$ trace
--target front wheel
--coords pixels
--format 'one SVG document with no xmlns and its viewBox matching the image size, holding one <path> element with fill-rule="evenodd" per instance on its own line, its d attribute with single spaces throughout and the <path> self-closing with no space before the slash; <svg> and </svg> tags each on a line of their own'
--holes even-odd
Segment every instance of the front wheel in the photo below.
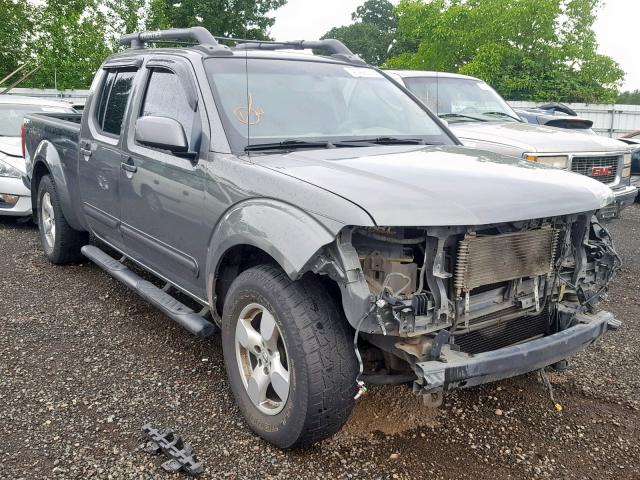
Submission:
<svg viewBox="0 0 640 480">
<path fill-rule="evenodd" d="M 310 274 L 295 282 L 291 281 L 284 272 L 274 266 L 259 266 L 245 271 L 232 284 L 225 301 L 222 325 L 222 338 L 225 362 L 230 385 L 237 403 L 251 429 L 266 440 L 281 448 L 301 447 L 321 440 L 337 432 L 347 420 L 354 405 L 357 369 L 350 330 L 343 316 L 322 284 Z"/>
<path fill-rule="evenodd" d="M 88 233 L 75 230 L 68 224 L 63 214 L 55 186 L 50 176 L 46 175 L 40 180 L 37 196 L 37 216 L 41 243 L 46 256 L 53 264 L 64 264 L 79 261 L 83 258 L 80 251 L 81 247 L 88 243 L 89 238 Z"/>
</svg>

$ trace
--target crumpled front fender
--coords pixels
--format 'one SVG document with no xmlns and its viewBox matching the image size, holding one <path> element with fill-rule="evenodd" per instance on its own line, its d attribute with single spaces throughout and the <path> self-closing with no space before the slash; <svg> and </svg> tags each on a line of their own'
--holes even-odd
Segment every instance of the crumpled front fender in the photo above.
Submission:
<svg viewBox="0 0 640 480">
<path fill-rule="evenodd" d="M 270 199 L 254 199 L 237 204 L 227 211 L 218 224 L 212 236 L 208 253 L 207 270 L 207 288 L 210 304 L 213 305 L 213 296 L 216 274 L 226 252 L 232 248 L 241 245 L 250 245 L 267 253 L 278 263 L 291 279 L 296 279 L 308 269 L 304 269 L 309 262 L 322 247 L 334 241 L 338 232 L 337 225 L 326 226 L 313 217 L 293 205 Z"/>
</svg>

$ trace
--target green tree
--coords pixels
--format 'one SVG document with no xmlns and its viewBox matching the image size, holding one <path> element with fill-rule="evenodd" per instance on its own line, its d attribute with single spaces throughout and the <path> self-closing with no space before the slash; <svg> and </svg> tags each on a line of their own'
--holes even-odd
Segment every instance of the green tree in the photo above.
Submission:
<svg viewBox="0 0 640 480">
<path fill-rule="evenodd" d="M 27 0 L 0 0 L 0 50 L 0 80 L 11 73 L 27 61 L 29 57 L 26 45 L 29 40 L 31 30 L 33 25 L 31 21 L 33 8 Z M 7 83 L 8 84 L 18 79 L 27 70 L 23 70 L 10 79 Z"/>
<path fill-rule="evenodd" d="M 29 43 L 29 47 L 40 69 L 24 86 L 50 88 L 57 84 L 58 89 L 73 88 L 87 88 L 100 65 L 112 51 L 106 41 L 109 32 L 108 17 L 103 5 L 97 0 L 50 0 L 35 10 L 34 23 L 38 28 L 33 41 Z"/>
<path fill-rule="evenodd" d="M 621 92 L 616 101 L 617 104 L 636 105 L 640 105 L 640 90 L 636 89 L 632 91 L 627 91 Z"/>
<path fill-rule="evenodd" d="M 511 99 L 605 102 L 613 101 L 624 73 L 612 58 L 596 53 L 597 45 L 592 26 L 599 0 L 471 0 L 434 0 L 427 3 L 417 0 L 401 0 L 395 12 L 398 17 L 397 37 L 404 39 L 414 39 L 418 41 L 416 50 L 396 55 L 386 62 L 388 67 L 459 72 L 479 77 L 491 84 L 504 96 Z"/>
<path fill-rule="evenodd" d="M 381 65 L 387 57 L 389 48 L 392 40 L 392 35 L 382 31 L 375 26 L 367 23 L 355 23 L 351 25 L 333 28 L 323 35 L 322 39 L 332 38 L 340 40 L 355 53 L 359 55 L 365 62 L 375 65 Z"/>
<path fill-rule="evenodd" d="M 160 29 L 173 27 L 180 28 L 195 26 L 202 26 L 208 29 L 213 35 L 261 39 L 267 39 L 267 29 L 273 25 L 275 20 L 269 13 L 285 4 L 287 0 L 182 0 L 178 3 L 174 0 L 151 0 L 147 25 L 151 29 Z"/>
<path fill-rule="evenodd" d="M 387 33 L 392 33 L 395 31 L 397 24 L 397 20 L 394 14 L 394 7 L 388 0 L 366 0 L 364 4 L 357 7 L 355 12 L 352 13 L 352 20 L 376 26 L 380 30 Z"/>
<path fill-rule="evenodd" d="M 396 20 L 393 14 L 393 5 L 387 0 L 367 0 L 364 4 L 358 7 L 352 14 L 352 19 L 357 22 L 347 26 L 334 27 L 323 35 L 322 39 L 334 38 L 339 40 L 368 63 L 375 65 L 381 65 L 386 60 L 393 45 Z"/>
<path fill-rule="evenodd" d="M 148 11 L 145 0 L 103 0 L 111 32 L 113 37 L 111 41 L 113 48 L 117 48 L 119 37 L 126 33 L 134 32 L 143 29 Z"/>
<path fill-rule="evenodd" d="M 183 0 L 179 2 L 172 0 L 0 0 L 0 79 L 25 62 L 39 66 L 39 71 L 19 86 L 50 88 L 56 85 L 60 88 L 87 88 L 100 65 L 109 54 L 122 48 L 117 41 L 122 34 L 146 28 L 158 29 L 199 25 L 206 27 L 214 34 L 226 36 L 243 36 L 251 38 L 267 38 L 267 30 L 275 21 L 268 13 L 285 4 L 287 0 Z"/>
</svg>

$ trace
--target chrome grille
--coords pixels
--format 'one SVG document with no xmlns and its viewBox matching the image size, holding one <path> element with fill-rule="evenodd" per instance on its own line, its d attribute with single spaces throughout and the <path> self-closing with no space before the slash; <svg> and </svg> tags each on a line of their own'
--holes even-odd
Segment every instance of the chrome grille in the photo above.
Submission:
<svg viewBox="0 0 640 480">
<path fill-rule="evenodd" d="M 454 285 L 458 295 L 484 285 L 489 285 L 509 280 L 546 274 L 551 271 L 558 234 L 557 230 L 550 228 L 541 228 L 536 230 L 484 236 L 467 235 L 459 244 Z"/>
<path fill-rule="evenodd" d="M 619 160 L 620 156 L 573 156 L 571 167 L 572 171 L 592 178 L 606 184 L 615 182 L 617 174 Z M 593 171 L 594 167 L 611 167 L 610 173 L 603 175 L 593 175 Z"/>
</svg>

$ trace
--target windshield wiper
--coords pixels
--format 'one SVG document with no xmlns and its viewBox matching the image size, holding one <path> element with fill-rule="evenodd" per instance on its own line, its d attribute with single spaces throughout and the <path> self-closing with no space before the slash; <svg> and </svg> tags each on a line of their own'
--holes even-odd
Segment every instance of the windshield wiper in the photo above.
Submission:
<svg viewBox="0 0 640 480">
<path fill-rule="evenodd" d="M 415 138 L 403 138 L 393 137 L 382 136 L 368 139 L 361 139 L 345 141 L 344 143 L 367 143 L 385 145 L 400 145 L 404 144 L 413 145 L 425 145 L 426 143 L 423 139 Z"/>
<path fill-rule="evenodd" d="M 472 120 L 481 122 L 485 122 L 488 120 L 478 117 L 454 113 L 446 113 L 444 114 L 440 114 L 438 115 L 439 117 L 444 119 L 449 118 L 459 118 L 467 120 Z"/>
<path fill-rule="evenodd" d="M 334 145 L 328 141 L 314 141 L 292 140 L 283 140 L 285 141 L 278 142 L 255 144 L 247 145 L 244 150 L 247 152 L 251 151 L 272 150 L 289 150 L 307 148 L 334 148 Z"/>
<path fill-rule="evenodd" d="M 523 121 L 522 120 L 507 113 L 499 111 L 491 111 L 487 112 L 482 112 L 483 115 L 492 115 L 510 118 L 519 122 Z"/>
</svg>

